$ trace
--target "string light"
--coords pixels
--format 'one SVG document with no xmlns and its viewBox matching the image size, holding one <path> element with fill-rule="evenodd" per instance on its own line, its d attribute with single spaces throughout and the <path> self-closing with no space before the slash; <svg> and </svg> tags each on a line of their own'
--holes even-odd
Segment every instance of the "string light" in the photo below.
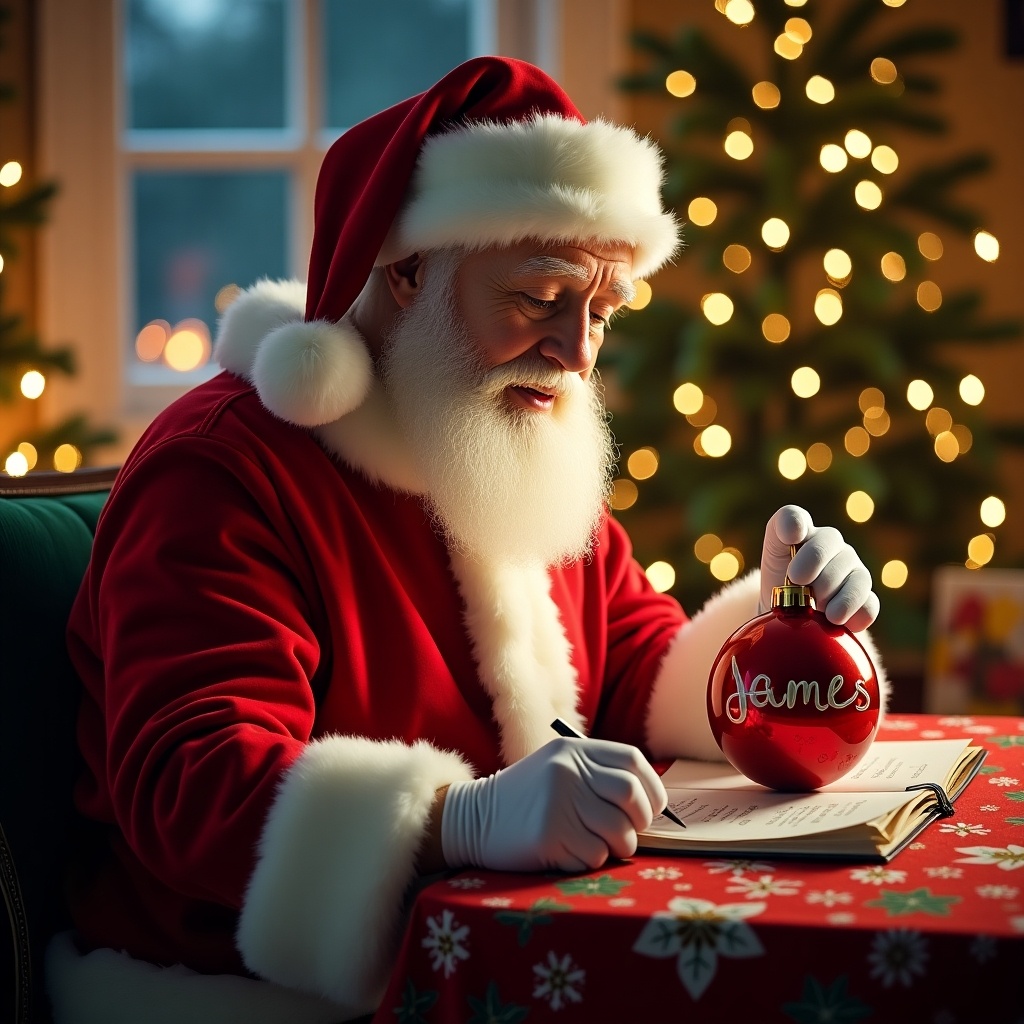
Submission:
<svg viewBox="0 0 1024 1024">
<path fill-rule="evenodd" d="M 632 452 L 627 461 L 627 470 L 634 479 L 639 480 L 649 479 L 656 473 L 659 465 L 659 453 L 652 447 L 644 447 Z"/>
<path fill-rule="evenodd" d="M 885 397 L 883 393 L 880 389 L 873 387 L 867 387 L 862 390 L 858 398 L 858 406 L 861 412 L 866 414 L 876 409 L 884 409 L 885 405 Z"/>
<path fill-rule="evenodd" d="M 684 98 L 692 94 L 696 88 L 696 78 L 689 72 L 681 69 L 672 72 L 666 77 L 665 86 L 670 94 L 678 98 Z"/>
<path fill-rule="evenodd" d="M 137 357 L 143 362 L 155 362 L 162 356 L 168 339 L 171 333 L 170 324 L 164 320 L 154 320 L 145 325 L 137 334 L 134 345 Z"/>
<path fill-rule="evenodd" d="M 731 447 L 732 441 L 730 432 L 723 426 L 716 424 L 711 424 L 703 430 L 699 436 L 702 448 L 705 454 L 713 458 L 719 458 L 727 454 Z"/>
<path fill-rule="evenodd" d="M 872 210 L 876 209 L 880 206 L 883 196 L 881 189 L 876 183 L 869 180 L 861 180 L 855 187 L 855 199 L 858 205 L 865 209 Z"/>
<path fill-rule="evenodd" d="M 713 558 L 723 549 L 724 545 L 721 539 L 713 534 L 704 534 L 697 539 L 694 545 L 694 553 L 698 560 L 706 564 L 710 563 Z"/>
<path fill-rule="evenodd" d="M 845 169 L 848 163 L 848 155 L 844 148 L 834 143 L 829 143 L 822 146 L 819 155 L 819 161 L 824 170 L 830 173 L 837 173 Z"/>
<path fill-rule="evenodd" d="M 773 48 L 776 53 L 785 59 L 792 60 L 799 58 L 803 51 L 803 47 L 801 43 L 782 32 L 775 40 Z"/>
<path fill-rule="evenodd" d="M 188 372 L 202 365 L 208 360 L 211 348 L 208 328 L 203 321 L 190 317 L 178 324 L 167 339 L 162 355 L 166 364 L 178 372 Z"/>
<path fill-rule="evenodd" d="M 791 388 L 798 397 L 809 398 L 818 393 L 821 383 L 819 374 L 812 368 L 808 366 L 803 366 L 796 369 L 791 376 Z"/>
<path fill-rule="evenodd" d="M 691 382 L 685 382 L 676 388 L 673 394 L 673 405 L 678 412 L 687 416 L 697 413 L 701 408 L 704 402 L 704 395 L 700 387 Z"/>
<path fill-rule="evenodd" d="M 750 23 L 756 14 L 752 3 L 748 0 L 728 0 L 724 9 L 725 16 L 732 22 L 737 25 L 744 26 Z"/>
<path fill-rule="evenodd" d="M 986 533 L 972 537 L 968 544 L 968 557 L 979 566 L 987 564 L 994 555 L 994 539 Z"/>
<path fill-rule="evenodd" d="M 847 152 L 853 157 L 861 159 L 867 157 L 870 153 L 872 149 L 872 143 L 869 136 L 859 129 L 851 129 L 846 134 L 844 138 L 844 146 Z"/>
<path fill-rule="evenodd" d="M 752 137 L 743 130 L 733 130 L 727 136 L 723 144 L 726 153 L 732 158 L 738 160 L 745 160 L 753 153 L 754 145 Z"/>
<path fill-rule="evenodd" d="M 833 456 L 831 448 L 826 444 L 822 442 L 815 442 L 808 449 L 806 455 L 807 465 L 812 471 L 820 473 L 826 471 L 832 463 Z"/>
<path fill-rule="evenodd" d="M 868 433 L 873 436 L 882 436 L 890 429 L 891 421 L 889 414 L 884 408 L 874 407 L 865 412 L 863 418 L 863 424 Z"/>
<path fill-rule="evenodd" d="M 980 519 L 984 525 L 993 528 L 997 527 L 1003 523 L 1006 515 L 1005 503 L 997 497 L 993 496 L 989 496 L 982 501 L 980 507 Z"/>
<path fill-rule="evenodd" d="M 790 229 L 785 221 L 777 217 L 771 217 L 762 224 L 761 234 L 762 238 L 768 248 L 774 251 L 781 251 L 790 239 Z"/>
<path fill-rule="evenodd" d="M 870 67 L 870 73 L 871 77 L 875 82 L 885 85 L 892 84 L 896 80 L 898 73 L 895 64 L 889 59 L 882 57 L 877 57 L 872 60 Z"/>
<path fill-rule="evenodd" d="M 2 254 L 0 254 L 0 273 L 4 272 L 3 271 L 4 265 L 4 260 Z"/>
<path fill-rule="evenodd" d="M 861 426 L 856 426 L 849 429 L 844 436 L 844 447 L 849 454 L 855 457 L 860 457 L 867 453 L 870 447 L 870 436 L 866 430 Z"/>
<path fill-rule="evenodd" d="M 778 107 L 781 99 L 781 93 L 778 87 L 772 83 L 765 80 L 754 85 L 752 89 L 752 97 L 755 105 L 762 109 L 773 109 Z"/>
<path fill-rule="evenodd" d="M 909 571 L 907 565 L 902 561 L 897 559 L 886 562 L 881 571 L 881 581 L 883 585 L 891 589 L 897 589 L 903 586 L 906 582 L 909 575 Z"/>
<path fill-rule="evenodd" d="M 725 267 L 734 273 L 739 274 L 748 269 L 751 264 L 752 258 L 750 250 L 742 245 L 733 243 L 727 246 L 723 253 L 722 261 Z"/>
<path fill-rule="evenodd" d="M 848 254 L 842 249 L 834 248 L 826 252 L 823 259 L 823 264 L 825 272 L 831 282 L 844 287 L 852 276 L 852 261 Z"/>
<path fill-rule="evenodd" d="M 875 507 L 873 499 L 865 491 L 857 490 L 849 495 L 846 502 L 846 513 L 851 520 L 858 523 L 865 523 L 872 517 Z"/>
<path fill-rule="evenodd" d="M 790 336 L 791 326 L 789 321 L 784 315 L 777 313 L 770 313 L 762 320 L 762 333 L 766 340 L 772 343 L 777 344 L 784 342 Z"/>
<path fill-rule="evenodd" d="M 792 17 L 787 20 L 784 26 L 784 32 L 789 38 L 804 46 L 812 37 L 812 27 L 806 19 L 798 17 Z"/>
<path fill-rule="evenodd" d="M 973 436 L 969 428 L 962 424 L 953 424 L 950 430 L 957 442 L 960 454 L 964 454 L 970 450 L 973 444 Z"/>
<path fill-rule="evenodd" d="M 981 380 L 975 374 L 968 374 L 959 382 L 959 393 L 962 400 L 967 404 L 973 406 L 980 405 L 985 396 L 985 389 Z"/>
<path fill-rule="evenodd" d="M 645 573 L 654 590 L 662 593 L 670 590 L 675 583 L 676 573 L 672 565 L 664 561 L 656 561 L 646 568 Z"/>
<path fill-rule="evenodd" d="M 702 311 L 710 323 L 719 326 L 729 321 L 733 314 L 734 308 L 732 300 L 722 292 L 714 292 L 704 296 L 700 303 Z"/>
<path fill-rule="evenodd" d="M 614 510 L 624 510 L 633 506 L 638 499 L 639 491 L 635 483 L 631 479 L 619 478 L 613 482 L 611 495 L 609 499 L 609 505 Z"/>
<path fill-rule="evenodd" d="M 893 282 L 898 282 L 904 279 L 906 275 L 906 264 L 904 258 L 896 252 L 890 251 L 883 255 L 880 262 L 882 274 L 889 280 Z"/>
<path fill-rule="evenodd" d="M 42 394 L 46 384 L 45 376 L 37 370 L 29 370 L 21 377 L 20 388 L 22 395 L 30 400 L 38 399 Z"/>
<path fill-rule="evenodd" d="M 918 248 L 922 256 L 931 261 L 937 261 L 943 256 L 943 243 L 938 235 L 929 231 L 925 231 L 918 236 L 917 242 Z"/>
<path fill-rule="evenodd" d="M 25 475 L 29 470 L 26 458 L 21 452 L 16 451 L 8 455 L 5 461 L 4 467 L 7 474 L 12 477 L 20 477 Z"/>
<path fill-rule="evenodd" d="M 217 292 L 214 299 L 214 306 L 218 313 L 224 313 L 227 309 L 241 294 L 243 289 L 239 285 L 230 283 L 221 287 Z"/>
<path fill-rule="evenodd" d="M 717 205 L 708 197 L 696 197 L 688 205 L 687 212 L 689 220 L 699 226 L 706 226 L 714 222 L 717 216 Z"/>
<path fill-rule="evenodd" d="M 928 432 L 934 435 L 944 432 L 948 432 L 953 424 L 952 417 L 946 409 L 938 406 L 934 406 L 928 410 L 925 419 L 925 425 Z"/>
<path fill-rule="evenodd" d="M 82 452 L 75 446 L 67 442 L 58 446 L 53 455 L 53 465 L 56 470 L 63 473 L 71 473 L 78 469 L 82 461 Z"/>
<path fill-rule="evenodd" d="M 0 169 L 0 186 L 7 187 L 11 187 L 16 184 L 21 180 L 23 172 L 21 164 L 16 161 L 7 161 Z"/>
<path fill-rule="evenodd" d="M 974 247 L 977 255 L 987 262 L 993 262 L 997 260 L 999 255 L 999 243 L 996 237 L 989 232 L 984 230 L 979 230 L 974 237 Z"/>
<path fill-rule="evenodd" d="M 807 462 L 804 453 L 796 448 L 789 448 L 781 452 L 778 458 L 778 470 L 783 477 L 793 481 L 803 475 L 807 468 Z"/>
<path fill-rule="evenodd" d="M 814 304 L 814 314 L 823 325 L 830 326 L 835 324 L 842 317 L 843 305 L 839 292 L 831 288 L 826 288 L 818 291 Z"/>
<path fill-rule="evenodd" d="M 735 549 L 727 548 L 720 552 L 710 561 L 709 568 L 712 575 L 721 582 L 727 582 L 735 578 L 741 570 L 742 564 L 739 554 Z"/>
<path fill-rule="evenodd" d="M 38 454 L 36 448 L 30 442 L 21 442 L 18 446 L 17 450 L 26 460 L 28 470 L 30 471 L 35 468 L 38 460 Z"/>
<path fill-rule="evenodd" d="M 717 404 L 713 398 L 708 395 L 704 395 L 700 408 L 694 413 L 685 414 L 688 422 L 692 426 L 699 428 L 707 426 L 713 422 L 717 414 Z"/>
<path fill-rule="evenodd" d="M 638 279 L 632 282 L 634 286 L 635 292 L 634 297 L 625 305 L 631 310 L 640 310 L 646 307 L 651 302 L 653 295 L 652 288 L 648 282 L 642 279 Z"/>
<path fill-rule="evenodd" d="M 816 103 L 824 105 L 832 101 L 835 96 L 835 90 L 832 82 L 820 75 L 814 75 L 807 82 L 805 88 L 805 93 L 810 100 Z"/>
<path fill-rule="evenodd" d="M 941 306 L 942 300 L 942 295 L 941 290 L 935 282 L 925 280 L 921 282 L 917 287 L 916 296 L 916 300 L 919 306 L 926 312 L 933 312 Z"/>
<path fill-rule="evenodd" d="M 899 164 L 899 160 L 895 150 L 885 144 L 874 147 L 871 153 L 871 165 L 880 173 L 887 174 L 891 174 L 895 172 Z"/>
</svg>

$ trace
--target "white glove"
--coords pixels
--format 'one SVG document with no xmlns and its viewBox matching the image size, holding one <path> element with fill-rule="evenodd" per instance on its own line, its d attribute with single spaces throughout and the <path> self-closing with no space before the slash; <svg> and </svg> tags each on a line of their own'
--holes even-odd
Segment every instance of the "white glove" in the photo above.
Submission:
<svg viewBox="0 0 1024 1024">
<path fill-rule="evenodd" d="M 793 584 L 811 586 L 816 606 L 833 623 L 844 624 L 852 631 L 864 630 L 873 622 L 879 612 L 879 600 L 872 590 L 871 575 L 853 548 L 845 542 L 837 529 L 830 527 L 816 528 L 807 510 L 794 505 L 788 505 L 779 509 L 767 523 L 761 561 L 760 608 L 762 612 L 771 607 L 772 588 L 784 584 L 787 575 Z M 790 560 L 790 545 L 800 545 L 796 555 Z"/>
<path fill-rule="evenodd" d="M 595 739 L 556 738 L 512 765 L 486 778 L 451 784 L 446 794 L 441 823 L 442 851 L 450 868 L 470 865 L 498 870 L 527 871 L 551 869 L 577 871 L 600 867 L 609 857 L 626 858 L 636 852 L 637 836 L 667 804 L 667 794 L 659 776 L 636 747 L 621 743 Z"/>
</svg>

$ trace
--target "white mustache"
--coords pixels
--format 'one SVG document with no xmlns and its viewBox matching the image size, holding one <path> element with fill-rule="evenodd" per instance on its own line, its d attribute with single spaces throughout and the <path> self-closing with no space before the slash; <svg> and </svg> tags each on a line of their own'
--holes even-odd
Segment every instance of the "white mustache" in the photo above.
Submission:
<svg viewBox="0 0 1024 1024">
<path fill-rule="evenodd" d="M 497 394 L 509 387 L 526 387 L 542 390 L 557 397 L 565 398 L 583 385 L 582 379 L 576 374 L 566 371 L 560 371 L 548 363 L 529 356 L 525 356 L 493 368 L 486 373 L 482 382 L 484 388 L 488 393 Z"/>
</svg>

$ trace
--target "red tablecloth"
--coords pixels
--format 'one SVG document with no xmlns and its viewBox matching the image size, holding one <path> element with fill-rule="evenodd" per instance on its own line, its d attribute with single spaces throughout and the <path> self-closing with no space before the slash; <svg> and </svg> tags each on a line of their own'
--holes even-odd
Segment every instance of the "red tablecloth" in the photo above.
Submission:
<svg viewBox="0 0 1024 1024">
<path fill-rule="evenodd" d="M 860 1021 L 941 1024 L 1016 1024 L 1024 1020 L 1024 719 L 1006 717 L 891 716 L 883 725 L 882 738 L 967 737 L 989 749 L 985 766 L 957 801 L 955 817 L 931 823 L 915 843 L 886 865 L 639 855 L 584 875 L 532 875 L 465 871 L 425 887 L 415 901 L 396 968 L 374 1024 L 517 1024 L 524 1021 L 648 1024 L 673 1022 L 847 1024 Z"/>
</svg>

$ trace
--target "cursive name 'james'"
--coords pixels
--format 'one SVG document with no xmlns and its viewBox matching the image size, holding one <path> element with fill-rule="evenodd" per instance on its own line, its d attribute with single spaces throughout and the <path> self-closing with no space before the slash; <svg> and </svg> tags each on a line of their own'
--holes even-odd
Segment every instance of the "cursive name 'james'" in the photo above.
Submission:
<svg viewBox="0 0 1024 1024">
<path fill-rule="evenodd" d="M 746 719 L 748 703 L 755 708 L 762 708 L 770 705 L 775 708 L 787 707 L 791 709 L 800 701 L 805 707 L 812 703 L 817 710 L 842 709 L 852 706 L 854 710 L 865 711 L 871 707 L 871 696 L 862 679 L 854 681 L 854 693 L 842 701 L 838 697 L 845 684 L 843 675 L 837 674 L 829 681 L 826 700 L 822 701 L 819 683 L 815 680 L 789 680 L 783 693 L 777 694 L 769 675 L 762 673 L 756 675 L 746 686 L 734 655 L 730 664 L 737 691 L 728 696 L 725 702 L 726 715 L 732 723 L 740 724 Z"/>
</svg>

